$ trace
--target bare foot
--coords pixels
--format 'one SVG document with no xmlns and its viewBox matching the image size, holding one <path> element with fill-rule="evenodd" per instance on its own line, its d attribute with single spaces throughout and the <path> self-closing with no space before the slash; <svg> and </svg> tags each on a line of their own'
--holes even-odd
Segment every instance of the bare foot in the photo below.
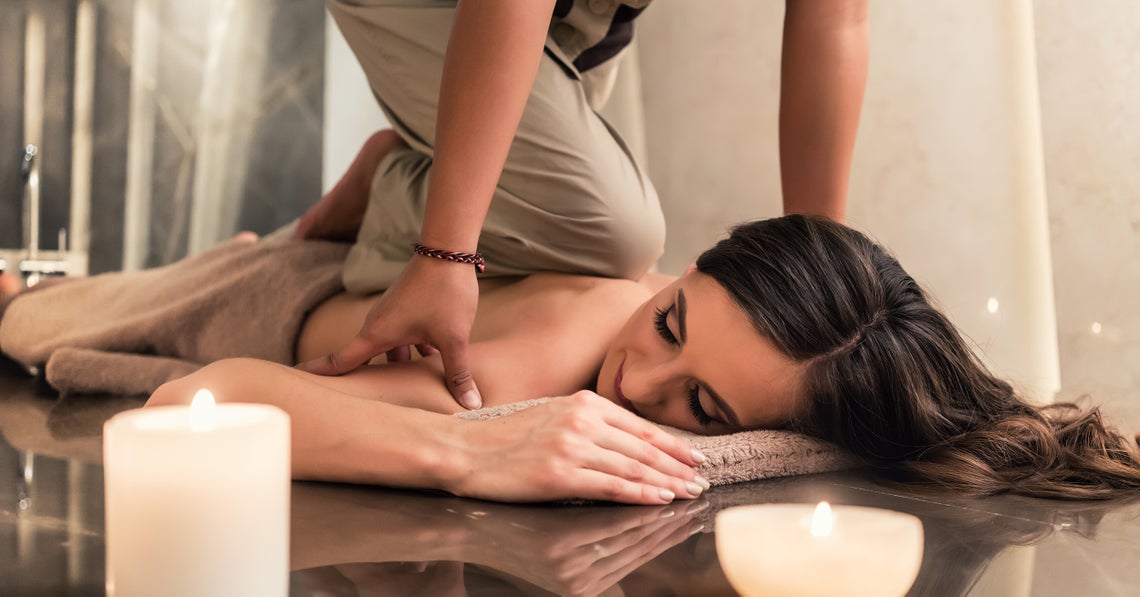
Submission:
<svg viewBox="0 0 1140 597">
<path fill-rule="evenodd" d="M 243 231 L 236 233 L 232 240 L 239 243 L 246 244 L 257 242 L 260 238 L 258 234 L 252 231 Z"/>
<path fill-rule="evenodd" d="M 23 290 L 23 281 L 17 276 L 8 272 L 0 273 L 0 318 L 2 318 L 3 314 L 11 300 Z"/>
<path fill-rule="evenodd" d="M 297 239 L 317 239 L 347 242 L 355 241 L 364 214 L 368 204 L 373 175 L 383 157 L 394 148 L 405 144 L 393 130 L 382 130 L 372 135 L 366 142 L 348 170 L 334 188 L 302 216 L 293 235 Z"/>
<path fill-rule="evenodd" d="M 18 293 L 23 287 L 22 281 L 16 275 L 5 272 L 0 274 L 0 300 L 6 299 Z"/>
</svg>

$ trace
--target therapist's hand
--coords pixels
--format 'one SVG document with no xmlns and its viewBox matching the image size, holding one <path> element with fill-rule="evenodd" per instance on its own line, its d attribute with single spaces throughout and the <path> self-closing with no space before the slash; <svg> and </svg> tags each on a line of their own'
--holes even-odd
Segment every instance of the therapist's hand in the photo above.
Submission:
<svg viewBox="0 0 1140 597">
<path fill-rule="evenodd" d="M 389 362 L 408 360 L 412 344 L 416 346 L 421 354 L 439 352 L 443 363 L 446 384 L 453 397 L 463 406 L 470 409 L 482 407 L 482 400 L 468 366 L 468 342 L 478 303 L 478 285 L 474 266 L 415 255 L 390 288 L 382 294 L 367 316 L 358 335 L 342 348 L 324 357 L 299 364 L 301 370 L 320 375 L 340 375 L 354 370 L 382 353 L 387 353 Z"/>
</svg>

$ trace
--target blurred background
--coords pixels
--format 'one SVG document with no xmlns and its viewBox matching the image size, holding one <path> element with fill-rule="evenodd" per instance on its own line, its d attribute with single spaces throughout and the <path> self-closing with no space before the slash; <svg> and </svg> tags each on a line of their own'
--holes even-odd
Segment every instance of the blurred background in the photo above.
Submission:
<svg viewBox="0 0 1140 597">
<path fill-rule="evenodd" d="M 1140 4 L 1130 0 L 923 0 L 875 0 L 870 3 L 871 65 L 850 188 L 849 223 L 885 243 L 939 301 L 992 366 L 1039 401 L 1091 396 L 1125 432 L 1140 430 L 1140 28 Z M 242 229 L 266 233 L 298 216 L 335 182 L 368 134 L 384 124 L 357 65 L 318 0 L 3 0 L 0 11 L 0 266 L 12 268 L 28 244 L 79 274 L 158 266 L 204 249 Z M 605 113 L 647 165 L 664 204 L 670 234 L 660 270 L 676 274 L 733 222 L 780 214 L 780 190 L 776 133 L 783 1 L 719 0 L 716 4 L 657 0 L 638 22 L 637 42 L 624 62 L 618 87 Z M 1090 564 L 1063 560 L 1046 546 L 1009 552 L 991 578 L 1002 594 L 1028 594 L 1034 570 Z M 1087 585 L 1052 587 L 1056 594 L 1097 593 Z"/>
<path fill-rule="evenodd" d="M 936 297 L 993 366 L 1039 400 L 1090 395 L 1129 429 L 1140 429 L 1140 239 L 1140 6 L 1130 0 L 1078 3 L 1058 0 L 877 0 L 871 3 L 871 68 L 850 187 L 849 223 L 884 242 Z M 296 217 L 334 183 L 369 132 L 384 125 L 358 67 L 317 0 L 5 0 L 0 6 L 0 251 L 0 260 L 30 243 L 88 273 L 155 266 L 198 252 L 241 229 L 268 232 Z M 617 91 L 605 111 L 648 165 L 665 207 L 670 236 L 660 270 L 675 274 L 734 222 L 780 213 L 776 132 L 783 1 L 720 0 L 714 13 L 705 3 L 657 0 L 638 22 L 637 44 L 626 58 Z M 36 183 L 38 222 L 28 214 L 29 179 Z"/>
<path fill-rule="evenodd" d="M 267 230 L 289 221 L 319 196 L 321 184 L 325 44 L 323 3 L 311 0 L 208 0 L 196 3 L 171 0 L 4 0 L 0 5 L 0 149 L 0 211 L 0 249 L 26 247 L 22 162 L 29 142 L 38 147 L 40 249 L 57 250 L 61 231 L 66 228 L 69 248 L 87 256 L 90 273 L 161 265 L 205 248 L 241 229 Z"/>
</svg>

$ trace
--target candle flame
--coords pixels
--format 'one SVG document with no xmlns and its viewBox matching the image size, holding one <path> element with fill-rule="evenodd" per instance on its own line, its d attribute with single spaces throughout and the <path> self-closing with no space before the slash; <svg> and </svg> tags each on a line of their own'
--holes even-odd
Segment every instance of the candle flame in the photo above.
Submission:
<svg viewBox="0 0 1140 597">
<path fill-rule="evenodd" d="M 212 430 L 215 424 L 216 412 L 215 399 L 212 393 L 206 389 L 200 389 L 193 397 L 190 407 L 190 422 L 191 430 L 196 432 Z"/>
<path fill-rule="evenodd" d="M 822 501 L 817 506 L 812 517 L 811 530 L 812 537 L 823 537 L 831 534 L 833 525 L 833 517 L 831 508 L 827 501 Z"/>
</svg>

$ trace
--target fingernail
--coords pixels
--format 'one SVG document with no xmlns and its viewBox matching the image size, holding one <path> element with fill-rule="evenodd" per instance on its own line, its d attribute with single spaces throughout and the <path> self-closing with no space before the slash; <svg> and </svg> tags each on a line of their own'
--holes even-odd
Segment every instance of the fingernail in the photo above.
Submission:
<svg viewBox="0 0 1140 597">
<path fill-rule="evenodd" d="M 671 502 L 675 499 L 675 495 L 672 491 L 663 488 L 659 490 L 659 496 L 663 501 L 667 502 Z"/>
<path fill-rule="evenodd" d="M 694 481 L 701 486 L 705 490 L 709 489 L 711 485 L 709 481 L 701 475 L 697 475 L 694 479 Z"/>
<path fill-rule="evenodd" d="M 686 482 L 686 487 L 690 494 L 694 497 L 699 496 L 703 490 L 701 486 L 696 483 L 692 482 Z"/>
<path fill-rule="evenodd" d="M 704 524 L 700 524 L 694 528 L 690 531 L 690 536 L 698 533 L 704 530 L 705 526 Z"/>
<path fill-rule="evenodd" d="M 702 453 L 695 449 L 691 449 L 691 455 L 693 459 L 696 463 L 701 464 L 705 463 L 707 459 Z"/>
<path fill-rule="evenodd" d="M 482 404 L 481 398 L 477 391 L 469 390 L 461 395 L 459 399 L 459 403 L 466 408 L 470 410 L 473 410 L 481 408 Z"/>
<path fill-rule="evenodd" d="M 659 516 L 659 519 L 666 519 L 671 518 L 676 515 L 675 509 L 670 508 L 662 511 Z"/>
</svg>

